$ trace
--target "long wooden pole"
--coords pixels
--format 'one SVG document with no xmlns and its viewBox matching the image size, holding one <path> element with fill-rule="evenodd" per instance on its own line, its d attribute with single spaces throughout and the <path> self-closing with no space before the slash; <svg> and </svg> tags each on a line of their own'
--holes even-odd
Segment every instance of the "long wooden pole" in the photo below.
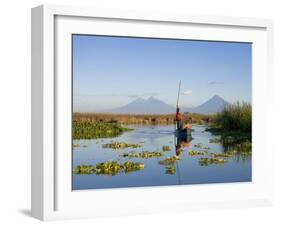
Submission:
<svg viewBox="0 0 281 226">
<path fill-rule="evenodd" d="M 181 80 L 179 81 L 179 88 L 178 89 L 177 105 L 176 105 L 176 108 L 178 108 L 178 105 L 179 105 L 180 89 L 181 88 Z M 177 128 L 177 123 L 175 123 L 175 130 L 179 128 Z M 178 112 L 176 111 L 176 112 Z M 177 109 L 176 109 L 177 110 Z"/>
<path fill-rule="evenodd" d="M 181 182 L 179 168 L 177 160 L 176 163 L 177 168 L 176 170 L 178 179 L 178 183 L 180 186 Z M 179 104 L 180 91 L 181 87 L 181 79 L 179 82 L 178 95 L 177 99 L 177 103 L 176 107 L 178 108 Z M 177 148 L 176 139 L 176 134 L 175 134 L 174 135 L 174 139 L 175 149 Z M 175 132 L 176 133 L 177 126 L 177 122 L 175 125 Z"/>
<path fill-rule="evenodd" d="M 180 92 L 181 84 L 181 79 L 179 82 L 178 95 L 177 99 L 177 103 L 176 107 L 178 107 L 179 103 Z"/>
</svg>

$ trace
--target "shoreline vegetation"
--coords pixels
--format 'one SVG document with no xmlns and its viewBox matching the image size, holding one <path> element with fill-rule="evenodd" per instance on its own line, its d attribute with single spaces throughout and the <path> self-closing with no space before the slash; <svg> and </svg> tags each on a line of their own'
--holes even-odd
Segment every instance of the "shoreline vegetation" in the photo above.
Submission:
<svg viewBox="0 0 281 226">
<path fill-rule="evenodd" d="M 77 122 L 79 123 L 86 122 L 93 123 L 97 122 L 118 123 L 123 126 L 128 125 L 170 125 L 175 123 L 175 114 L 127 114 L 105 113 L 87 113 L 73 112 L 73 122 Z M 207 115 L 192 113 L 183 113 L 183 121 L 187 120 L 190 117 L 192 117 L 192 123 L 199 124 L 204 124 L 212 119 L 212 115 Z"/>
<path fill-rule="evenodd" d="M 73 112 L 73 139 L 90 139 L 116 137 L 127 131 L 131 131 L 132 129 L 126 127 L 129 125 L 171 125 L 175 123 L 175 114 L 126 114 L 104 113 L 83 113 Z M 243 103 L 238 102 L 226 107 L 219 113 L 207 115 L 191 113 L 183 113 L 183 122 L 192 117 L 192 124 L 206 125 L 209 128 L 205 129 L 215 135 L 221 135 L 223 140 L 230 142 L 229 136 L 233 138 L 233 142 L 248 140 L 251 141 L 252 125 L 252 113 L 251 104 L 242 102 Z"/>
<path fill-rule="evenodd" d="M 107 138 L 120 136 L 124 132 L 133 130 L 126 127 L 129 125 L 175 125 L 175 114 L 125 114 L 103 113 L 78 113 L 73 113 L 73 118 L 72 131 L 73 139 L 88 139 Z M 187 120 L 190 117 L 192 117 L 192 123 L 201 125 L 206 123 L 210 120 L 211 116 L 207 115 L 194 114 L 188 113 L 183 113 L 183 121 Z"/>
<path fill-rule="evenodd" d="M 131 131 L 132 129 L 121 126 L 119 123 L 101 122 L 78 121 L 74 120 L 72 126 L 72 133 L 73 139 L 90 139 L 105 138 L 116 137 L 120 135 L 124 132 L 127 131 Z"/>
<path fill-rule="evenodd" d="M 125 114 L 103 113 L 79 113 L 75 112 L 73 115 L 73 122 L 72 129 L 73 139 L 88 139 L 107 138 L 120 136 L 124 132 L 133 130 L 126 127 L 129 125 L 171 125 L 175 124 L 175 114 Z M 194 114 L 188 113 L 183 113 L 183 121 L 187 120 L 190 117 L 192 117 L 192 123 L 199 124 L 205 124 L 211 117 L 207 115 Z"/>
<path fill-rule="evenodd" d="M 226 107 L 221 112 L 214 115 L 212 121 L 208 124 L 208 128 L 206 130 L 216 135 L 220 135 L 223 141 L 224 139 L 228 143 L 233 143 L 239 141 L 244 141 L 246 140 L 251 141 L 252 133 L 252 106 L 248 103 L 240 103 L 238 102 L 234 104 Z"/>
<path fill-rule="evenodd" d="M 252 112 L 251 105 L 247 103 L 240 103 L 238 102 L 226 107 L 219 113 L 211 115 L 187 114 L 183 114 L 183 122 L 187 117 L 192 117 L 192 123 L 195 124 L 206 125 L 206 131 L 210 132 L 218 137 L 210 140 L 209 143 L 221 143 L 224 148 L 224 153 L 220 154 L 211 153 L 211 158 L 201 158 L 200 163 L 201 165 L 220 164 L 227 162 L 222 159 L 218 162 L 218 158 L 230 157 L 234 155 L 234 153 L 243 157 L 251 156 L 252 150 Z M 151 125 L 165 125 L 174 124 L 174 114 L 160 115 L 146 115 L 112 114 L 90 113 L 73 113 L 73 139 L 92 139 L 116 137 L 127 131 L 131 131 L 132 129 L 126 127 L 130 124 Z M 129 144 L 122 142 L 112 142 L 107 144 L 103 144 L 103 148 L 119 149 L 130 148 L 139 148 L 143 146 L 140 144 Z M 149 158 L 162 156 L 157 152 L 147 152 L 137 153 L 133 152 L 125 154 L 123 157 L 138 157 Z M 207 155 L 209 147 L 204 147 L 199 144 L 195 144 L 194 148 L 199 148 L 203 151 L 189 150 L 189 156 Z M 172 150 L 168 145 L 164 145 L 162 149 L 163 152 Z M 167 160 L 167 162 L 173 162 L 176 160 L 172 158 Z M 171 173 L 172 169 L 166 169 Z"/>
<path fill-rule="evenodd" d="M 222 112 L 218 113 L 214 116 L 213 122 L 209 124 L 206 130 L 212 133 L 212 134 L 220 136 L 220 138 L 210 140 L 210 143 L 222 143 L 223 146 L 226 153 L 236 152 L 242 156 L 251 156 L 252 152 L 252 109 L 251 104 L 247 103 L 240 103 L 238 102 L 234 104 L 224 108 Z"/>
</svg>

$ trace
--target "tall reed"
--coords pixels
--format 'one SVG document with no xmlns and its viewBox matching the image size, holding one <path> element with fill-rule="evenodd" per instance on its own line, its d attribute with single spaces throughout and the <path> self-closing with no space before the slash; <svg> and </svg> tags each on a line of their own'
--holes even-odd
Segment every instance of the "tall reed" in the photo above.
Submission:
<svg viewBox="0 0 281 226">
<path fill-rule="evenodd" d="M 251 132 L 252 128 L 252 107 L 250 103 L 242 102 L 237 102 L 224 108 L 222 112 L 218 113 L 215 117 L 215 122 L 222 128 L 220 129 L 231 131 L 236 131 Z"/>
</svg>

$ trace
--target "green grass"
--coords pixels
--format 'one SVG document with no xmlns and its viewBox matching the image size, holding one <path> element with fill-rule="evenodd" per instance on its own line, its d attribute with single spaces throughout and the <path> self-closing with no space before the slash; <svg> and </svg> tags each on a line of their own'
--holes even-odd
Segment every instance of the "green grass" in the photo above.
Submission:
<svg viewBox="0 0 281 226">
<path fill-rule="evenodd" d="M 104 138 L 115 137 L 120 135 L 125 131 L 129 131 L 133 129 L 126 128 L 117 123 L 101 122 L 97 122 L 77 121 L 73 121 L 72 127 L 73 139 L 87 139 Z"/>
</svg>

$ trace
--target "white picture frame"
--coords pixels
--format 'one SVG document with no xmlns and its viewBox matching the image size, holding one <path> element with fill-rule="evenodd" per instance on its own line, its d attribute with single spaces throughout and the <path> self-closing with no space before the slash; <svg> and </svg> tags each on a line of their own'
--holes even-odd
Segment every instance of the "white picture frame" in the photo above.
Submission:
<svg viewBox="0 0 281 226">
<path fill-rule="evenodd" d="M 79 7 L 48 5 L 44 5 L 32 9 L 32 187 L 31 213 L 33 217 L 43 220 L 136 214 L 215 208 L 242 207 L 271 205 L 273 201 L 273 180 L 270 176 L 273 167 L 272 150 L 269 149 L 264 134 L 267 128 L 265 123 L 260 123 L 268 117 L 266 109 L 270 108 L 270 102 L 266 102 L 266 98 L 270 96 L 273 79 L 272 69 L 273 55 L 273 24 L 271 20 L 247 18 L 159 13 L 149 12 L 115 11 Z M 250 41 L 255 45 L 253 57 L 253 121 L 253 181 L 249 183 L 219 184 L 134 188 L 96 190 L 73 192 L 71 188 L 71 163 L 69 159 L 71 148 L 69 140 L 71 136 L 71 128 L 69 108 L 71 104 L 71 95 L 69 87 L 71 83 L 71 69 L 69 65 L 71 61 L 71 51 L 68 38 L 70 34 L 76 32 L 115 35 L 181 38 L 200 40 L 235 41 Z M 119 206 L 109 206 L 104 204 L 105 200 L 113 200 Z M 173 31 L 173 35 L 166 30 Z"/>
</svg>

